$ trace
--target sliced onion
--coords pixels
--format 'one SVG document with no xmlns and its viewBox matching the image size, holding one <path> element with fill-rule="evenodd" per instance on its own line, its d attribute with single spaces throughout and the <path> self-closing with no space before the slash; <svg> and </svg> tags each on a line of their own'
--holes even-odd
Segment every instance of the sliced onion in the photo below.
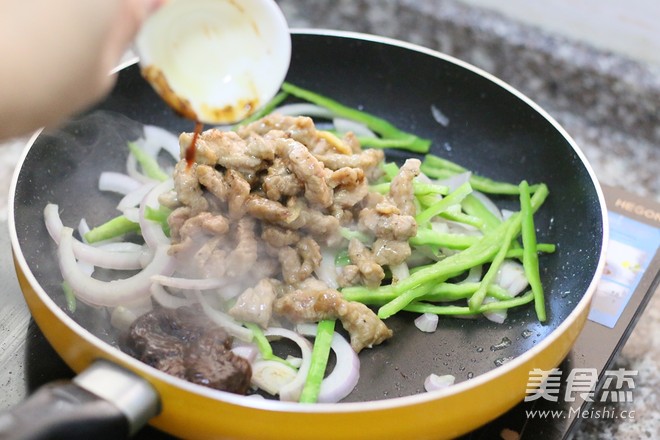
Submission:
<svg viewBox="0 0 660 440">
<path fill-rule="evenodd" d="M 194 292 L 197 299 L 202 306 L 205 315 L 217 325 L 221 327 L 231 335 L 243 341 L 250 342 L 254 336 L 251 330 L 244 327 L 229 315 L 212 307 L 200 292 Z"/>
<path fill-rule="evenodd" d="M 110 319 L 111 325 L 115 328 L 124 332 L 128 331 L 133 322 L 139 317 L 145 313 L 149 312 L 152 308 L 151 302 L 149 301 L 144 302 L 131 306 L 119 306 L 113 309 Z"/>
<path fill-rule="evenodd" d="M 427 392 L 433 391 L 446 388 L 454 384 L 455 382 L 455 377 L 452 375 L 444 375 L 440 376 L 435 374 L 431 374 L 427 376 L 424 382 L 424 387 Z"/>
<path fill-rule="evenodd" d="M 392 284 L 394 284 L 409 277 L 410 275 L 408 264 L 404 261 L 402 263 L 390 266 L 390 271 L 391 269 L 393 279 L 392 280 Z"/>
<path fill-rule="evenodd" d="M 253 345 L 241 344 L 242 345 L 237 345 L 231 348 L 231 351 L 236 355 L 241 357 L 245 359 L 252 365 L 253 365 L 259 353 L 257 347 Z"/>
<path fill-rule="evenodd" d="M 434 119 L 434 120 L 444 127 L 447 127 L 449 124 L 449 119 L 435 104 L 431 104 L 431 112 Z"/>
<path fill-rule="evenodd" d="M 437 314 L 429 313 L 423 313 L 417 317 L 414 321 L 415 326 L 422 332 L 432 333 L 436 331 L 439 319 Z"/>
<path fill-rule="evenodd" d="M 495 276 L 494 283 L 505 289 L 512 297 L 516 296 L 525 290 L 529 284 L 522 264 L 513 260 L 504 260 L 501 265 Z"/>
<path fill-rule="evenodd" d="M 350 394 L 357 384 L 359 379 L 360 363 L 359 357 L 351 347 L 349 342 L 335 331 L 331 344 L 331 349 L 335 352 L 336 360 L 335 366 L 332 371 L 322 382 L 317 401 L 321 403 L 334 403 L 338 402 Z M 308 336 L 314 336 L 316 333 L 316 324 L 299 324 L 296 328 L 302 334 Z"/>
<path fill-rule="evenodd" d="M 98 184 L 98 189 L 101 191 L 106 191 L 113 192 L 125 195 L 139 188 L 142 184 L 141 182 L 123 173 L 105 171 L 100 174 Z"/>
<path fill-rule="evenodd" d="M 493 311 L 483 312 L 484 317 L 491 321 L 499 324 L 503 324 L 507 317 L 507 310 L 495 310 Z M 497 298 L 487 297 L 483 299 L 484 304 L 492 303 L 494 302 L 498 302 Z"/>
<path fill-rule="evenodd" d="M 335 264 L 335 254 L 333 250 L 324 246 L 321 250 L 321 255 L 322 257 L 320 265 L 314 271 L 319 280 L 323 281 L 330 289 L 336 289 L 339 287 L 337 270 Z"/>
<path fill-rule="evenodd" d="M 217 278 L 205 278 L 195 279 L 167 276 L 157 274 L 151 277 L 151 281 L 160 285 L 175 288 L 187 290 L 199 290 L 199 291 L 215 289 L 222 287 L 228 284 L 227 279 Z"/>
<path fill-rule="evenodd" d="M 120 201 L 117 206 L 117 210 L 123 211 L 127 208 L 132 207 L 137 207 L 147 194 L 156 186 L 157 182 L 152 181 L 141 185 L 137 188 L 124 196 Z"/>
<path fill-rule="evenodd" d="M 278 113 L 285 116 L 308 116 L 314 118 L 332 119 L 334 113 L 324 107 L 308 103 L 295 103 L 293 104 L 287 104 L 279 107 L 274 110 L 274 113 Z"/>
<path fill-rule="evenodd" d="M 251 380 L 253 385 L 265 391 L 274 396 L 280 394 L 281 390 L 296 380 L 298 372 L 294 369 L 281 362 L 270 360 L 261 360 L 252 363 L 252 376 Z"/>
<path fill-rule="evenodd" d="M 141 261 L 142 251 L 123 251 L 107 250 L 101 247 L 88 245 L 72 237 L 72 245 L 75 258 L 98 267 L 120 270 L 133 270 L 144 267 Z M 52 239 L 59 245 L 62 232 L 64 227 L 60 218 L 58 205 L 54 204 L 47 204 L 44 210 L 44 216 L 47 229 Z"/>
<path fill-rule="evenodd" d="M 377 137 L 377 135 L 364 124 L 349 119 L 334 117 L 333 122 L 336 131 L 342 133 L 353 132 L 356 136 L 373 137 Z"/>
<path fill-rule="evenodd" d="M 468 171 L 466 172 L 460 173 L 449 177 L 445 179 L 436 180 L 436 184 L 447 186 L 450 192 L 456 190 L 460 186 L 469 181 L 472 173 Z"/>
<path fill-rule="evenodd" d="M 136 144 L 153 157 L 156 158 L 161 149 L 165 151 L 176 161 L 178 161 L 180 156 L 180 152 L 179 137 L 164 128 L 152 125 L 145 125 L 143 130 L 144 134 L 144 138 L 139 139 Z"/>
<path fill-rule="evenodd" d="M 473 267 L 469 269 L 468 274 L 465 278 L 457 283 L 458 284 L 472 283 L 476 283 L 481 281 L 482 273 L 482 265 L 477 265 L 479 266 L 473 266 Z"/>
<path fill-rule="evenodd" d="M 81 237 L 83 242 L 87 243 L 86 239 L 85 238 L 86 234 L 90 231 L 90 228 L 85 218 L 81 218 L 79 222 L 78 229 L 78 233 L 80 237 Z"/>
<path fill-rule="evenodd" d="M 61 272 L 63 277 L 69 284 L 80 300 L 92 305 L 114 307 L 135 301 L 148 296 L 150 292 L 151 275 L 171 273 L 174 269 L 174 259 L 168 255 L 166 246 L 161 246 L 155 250 L 154 257 L 150 263 L 140 272 L 128 278 L 109 281 L 103 281 L 92 278 L 81 271 L 76 263 L 74 247 L 73 229 L 64 226 L 61 232 L 58 254 Z"/>
<path fill-rule="evenodd" d="M 270 327 L 264 331 L 264 335 L 271 337 L 283 337 L 289 339 L 298 345 L 301 351 L 302 362 L 295 379 L 291 382 L 281 388 L 279 393 L 281 401 L 298 401 L 306 380 L 309 370 L 311 362 L 311 356 L 312 350 L 311 343 L 305 338 L 297 333 L 287 329 L 276 327 Z"/>
<path fill-rule="evenodd" d="M 145 175 L 138 170 L 138 163 L 136 157 L 132 154 L 128 154 L 126 162 L 126 170 L 128 175 L 132 178 L 143 184 L 151 183 L 155 181 L 154 180 Z"/>
<path fill-rule="evenodd" d="M 145 195 L 140 204 L 139 211 L 139 220 L 141 232 L 145 242 L 149 247 L 154 248 L 160 245 L 170 244 L 170 240 L 163 231 L 159 223 L 150 220 L 145 217 L 147 207 L 158 209 L 160 205 L 158 199 L 161 194 L 173 188 L 173 180 L 169 179 L 155 186 Z"/>
<path fill-rule="evenodd" d="M 181 307 L 188 306 L 194 303 L 194 300 L 188 298 L 184 298 L 173 295 L 165 290 L 162 285 L 156 283 L 152 283 L 150 287 L 150 291 L 153 299 L 159 304 L 163 307 L 171 309 L 175 309 Z"/>
</svg>

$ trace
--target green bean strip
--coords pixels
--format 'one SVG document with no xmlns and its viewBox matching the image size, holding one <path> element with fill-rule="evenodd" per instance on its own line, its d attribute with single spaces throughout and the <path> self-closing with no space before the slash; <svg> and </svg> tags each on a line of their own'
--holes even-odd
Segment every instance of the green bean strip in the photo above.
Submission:
<svg viewBox="0 0 660 440">
<path fill-rule="evenodd" d="M 434 231 L 430 229 L 418 229 L 416 236 L 409 239 L 409 244 L 416 246 L 431 245 L 450 249 L 461 250 L 465 249 L 477 242 L 481 237 L 474 235 L 443 233 Z"/>
<path fill-rule="evenodd" d="M 468 214 L 476 217 L 482 220 L 485 228 L 494 228 L 502 222 L 498 217 L 485 207 L 481 200 L 480 200 L 472 194 L 470 194 L 463 200 L 461 204 L 463 211 Z"/>
<path fill-rule="evenodd" d="M 317 331 L 313 346 L 309 371 L 302 391 L 299 400 L 300 403 L 317 403 L 318 396 L 325 373 L 334 334 L 335 320 L 321 320 L 317 326 Z"/>
<path fill-rule="evenodd" d="M 262 330 L 257 324 L 253 323 L 246 322 L 242 324 L 247 328 L 253 333 L 254 339 L 261 356 L 265 360 L 273 360 L 284 364 L 292 368 L 298 370 L 294 366 L 284 359 L 274 354 L 270 342 L 265 335 Z"/>
<path fill-rule="evenodd" d="M 267 103 L 259 110 L 254 113 L 250 116 L 237 123 L 233 128 L 234 131 L 240 127 L 246 125 L 259 119 L 273 112 L 289 95 L 288 93 L 284 92 L 280 92 Z"/>
<path fill-rule="evenodd" d="M 469 308 L 474 311 L 480 308 L 486 296 L 488 287 L 491 285 L 500 267 L 506 256 L 506 254 L 517 232 L 515 226 L 515 222 L 511 222 L 508 226 L 505 231 L 501 248 L 498 251 L 481 281 L 479 287 L 472 297 L 468 301 Z"/>
<path fill-rule="evenodd" d="M 537 243 L 537 251 L 540 253 L 554 253 L 556 250 L 556 245 L 551 243 Z M 515 249 L 510 249 L 507 253 L 507 258 L 511 258 L 522 259 L 523 255 L 523 248 L 519 248 Z"/>
<path fill-rule="evenodd" d="M 134 142 L 128 142 L 128 147 L 131 153 L 140 165 L 145 175 L 150 178 L 159 181 L 164 181 L 171 177 L 170 175 L 164 171 L 153 157 L 149 155 Z"/>
<path fill-rule="evenodd" d="M 415 220 L 417 221 L 418 226 L 422 226 L 429 222 L 434 217 L 453 205 L 460 204 L 463 199 L 472 191 L 472 188 L 468 182 L 466 182 L 447 195 L 447 196 L 430 206 L 416 216 Z"/>
<path fill-rule="evenodd" d="M 523 267 L 531 288 L 534 295 L 535 311 L 540 322 L 546 321 L 546 313 L 544 295 L 543 289 L 540 277 L 536 234 L 533 216 L 533 209 L 531 204 L 530 189 L 527 181 L 523 180 L 520 184 L 520 196 L 522 223 L 521 229 L 523 245 Z"/>
<path fill-rule="evenodd" d="M 145 218 L 160 224 L 163 231 L 169 238 L 170 234 L 170 227 L 168 221 L 169 215 L 171 214 L 172 210 L 164 206 L 160 206 L 157 209 L 147 205 L 145 212 Z"/>
<path fill-rule="evenodd" d="M 514 223 L 514 235 L 519 234 L 521 221 L 520 213 L 515 213 L 499 226 L 487 232 L 474 244 L 468 248 L 456 254 L 451 255 L 436 263 L 415 273 L 393 286 L 395 292 L 399 294 L 396 298 L 381 307 L 378 311 L 378 316 L 382 319 L 388 318 L 402 309 L 420 296 L 413 288 L 422 284 L 433 282 L 437 283 L 445 281 L 449 278 L 463 272 L 476 265 L 490 261 L 502 244 L 504 234 L 509 223 Z M 541 184 L 531 199 L 532 211 L 538 209 L 548 195 L 547 185 Z"/>
<path fill-rule="evenodd" d="M 427 153 L 421 166 L 421 171 L 429 177 L 439 179 L 444 179 L 460 173 L 468 172 L 467 169 L 446 159 Z M 518 195 L 520 191 L 518 185 L 498 181 L 471 173 L 469 181 L 472 186 L 475 190 L 490 194 L 513 195 Z M 539 185 L 534 185 L 530 187 L 530 191 L 535 192 Z"/>
<path fill-rule="evenodd" d="M 286 82 L 282 84 L 282 90 L 296 97 L 310 102 L 325 108 L 329 110 L 336 115 L 342 117 L 365 124 L 371 130 L 385 138 L 392 139 L 409 139 L 412 135 L 415 139 L 407 149 L 417 152 L 428 152 L 430 147 L 431 141 L 427 139 L 420 138 L 413 134 L 401 130 L 385 120 L 371 114 L 344 105 L 332 99 Z"/>
<path fill-rule="evenodd" d="M 389 149 L 399 149 L 422 154 L 429 152 L 429 147 L 426 143 L 420 142 L 418 137 L 410 134 L 410 137 L 394 138 L 382 138 L 359 136 L 357 138 L 360 144 L 364 148 Z"/>
<path fill-rule="evenodd" d="M 472 315 L 482 313 L 508 309 L 530 303 L 534 300 L 533 292 L 529 291 L 523 295 L 505 300 L 483 304 L 475 311 L 466 306 L 444 305 L 437 305 L 420 302 L 415 302 L 405 306 L 403 310 L 418 313 L 431 313 L 439 315 Z"/>
<path fill-rule="evenodd" d="M 123 215 L 120 215 L 92 229 L 86 233 L 84 237 L 88 243 L 94 243 L 124 235 L 125 234 L 133 232 L 138 232 L 140 229 L 139 224 L 131 221 Z"/>
<path fill-rule="evenodd" d="M 481 283 L 475 282 L 469 283 L 440 283 L 436 285 L 432 285 L 419 297 L 418 301 L 435 302 L 448 302 L 462 299 L 466 299 L 473 295 Z M 341 292 L 344 298 L 349 301 L 356 301 L 364 304 L 378 306 L 382 305 L 394 299 L 397 295 L 392 289 L 386 290 L 376 290 L 358 286 L 343 288 Z M 501 301 L 510 299 L 511 295 L 503 288 L 492 283 L 487 290 L 487 296 L 492 297 Z M 420 289 L 424 286 L 419 286 L 415 289 Z"/>
</svg>

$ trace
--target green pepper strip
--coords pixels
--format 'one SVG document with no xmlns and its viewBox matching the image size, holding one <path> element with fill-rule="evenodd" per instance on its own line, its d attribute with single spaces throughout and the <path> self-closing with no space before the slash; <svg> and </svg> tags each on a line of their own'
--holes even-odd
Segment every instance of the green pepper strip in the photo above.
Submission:
<svg viewBox="0 0 660 440">
<path fill-rule="evenodd" d="M 140 230 L 139 224 L 127 219 L 124 215 L 120 215 L 88 231 L 84 236 L 88 243 L 94 243 L 113 238 L 132 232 L 136 232 Z"/>
<path fill-rule="evenodd" d="M 505 300 L 483 304 L 475 311 L 466 306 L 444 305 L 446 306 L 430 304 L 421 302 L 414 302 L 404 307 L 403 310 L 418 313 L 431 313 L 439 315 L 470 315 L 500 310 L 504 310 L 530 303 L 534 300 L 533 292 L 529 291 L 523 295 Z"/>
<path fill-rule="evenodd" d="M 418 229 L 416 236 L 409 239 L 409 244 L 416 246 L 430 245 L 452 249 L 456 249 L 460 250 L 465 249 L 472 245 L 480 239 L 480 236 L 471 235 L 444 233 L 438 232 L 428 229 Z"/>
<path fill-rule="evenodd" d="M 421 153 L 429 152 L 431 141 L 427 139 L 423 139 L 399 129 L 386 120 L 365 112 L 344 105 L 332 99 L 286 82 L 282 84 L 282 90 L 296 97 L 326 108 L 336 115 L 342 117 L 365 124 L 369 128 L 376 133 L 387 139 L 410 139 L 411 136 L 415 138 L 407 148 L 410 151 Z"/>
<path fill-rule="evenodd" d="M 140 165 L 145 175 L 150 178 L 159 181 L 165 181 L 171 176 L 163 170 L 155 159 L 147 154 L 134 142 L 128 142 L 128 148 Z"/>
<path fill-rule="evenodd" d="M 274 354 L 270 343 L 260 327 L 254 323 L 246 322 L 242 324 L 252 332 L 256 343 L 261 356 L 265 360 L 273 360 L 284 364 L 292 368 L 297 370 L 297 368 L 292 365 L 287 361 Z"/>
<path fill-rule="evenodd" d="M 470 194 L 461 203 L 463 211 L 468 214 L 481 219 L 485 228 L 494 228 L 502 222 L 498 217 L 485 207 L 485 205 L 478 198 L 471 194 Z"/>
<path fill-rule="evenodd" d="M 470 184 L 466 182 L 447 195 L 447 196 L 430 206 L 417 215 L 415 219 L 417 222 L 418 226 L 422 226 L 429 222 L 434 217 L 453 205 L 460 204 L 465 197 L 472 192 L 472 188 Z"/>
<path fill-rule="evenodd" d="M 172 210 L 164 206 L 160 206 L 156 209 L 146 205 L 145 218 L 160 224 L 163 231 L 169 238 L 170 234 L 170 227 L 168 221 L 169 215 L 171 214 Z"/>
<path fill-rule="evenodd" d="M 334 336 L 335 320 L 321 320 L 317 326 L 317 331 L 312 352 L 309 371 L 302 391 L 299 400 L 300 403 L 316 403 L 323 379 L 325 374 L 333 337 Z"/>
<path fill-rule="evenodd" d="M 486 296 L 488 287 L 491 285 L 499 269 L 514 238 L 517 234 L 515 222 L 511 222 L 508 226 L 505 231 L 502 245 L 498 251 L 490 265 L 490 266 L 480 283 L 480 286 L 474 294 L 468 301 L 469 308 L 473 311 L 479 310 Z"/>
<path fill-rule="evenodd" d="M 267 103 L 259 110 L 254 113 L 250 116 L 237 123 L 233 128 L 234 131 L 240 127 L 246 125 L 259 119 L 273 112 L 277 106 L 278 106 L 290 95 L 285 92 L 280 92 Z"/>
<path fill-rule="evenodd" d="M 421 171 L 429 177 L 437 179 L 444 179 L 468 171 L 467 169 L 446 159 L 427 153 L 421 166 Z M 520 191 L 518 186 L 510 183 L 496 181 L 479 175 L 471 174 L 470 183 L 475 190 L 491 194 L 514 195 L 518 195 Z M 530 187 L 530 192 L 535 192 L 539 186 L 538 184 Z"/>
<path fill-rule="evenodd" d="M 523 245 L 523 267 L 533 293 L 534 293 L 535 311 L 540 322 L 546 321 L 546 313 L 543 288 L 540 277 L 536 234 L 533 216 L 533 210 L 530 195 L 530 189 L 528 183 L 523 180 L 520 184 L 520 196 L 522 223 L 521 229 Z"/>
<path fill-rule="evenodd" d="M 65 297 L 67 306 L 67 310 L 71 313 L 75 313 L 77 306 L 77 300 L 74 292 L 69 283 L 65 281 L 62 282 L 62 287 Z"/>
<path fill-rule="evenodd" d="M 479 282 L 473 282 L 469 283 L 440 283 L 436 285 L 425 285 L 416 287 L 416 289 L 425 289 L 425 292 L 418 299 L 418 301 L 435 302 L 447 302 L 470 298 L 478 288 L 480 284 Z M 343 298 L 349 301 L 356 301 L 364 304 L 380 306 L 394 299 L 397 295 L 393 289 L 379 289 L 377 290 L 359 286 L 345 287 L 341 291 Z M 492 283 L 487 290 L 487 295 L 501 301 L 510 299 L 511 295 L 503 288 Z"/>
<path fill-rule="evenodd" d="M 497 227 L 487 232 L 474 244 L 465 250 L 450 256 L 424 269 L 418 271 L 393 286 L 395 292 L 399 294 L 396 298 L 381 307 L 378 311 L 378 316 L 382 319 L 388 318 L 399 311 L 412 302 L 420 295 L 413 290 L 414 287 L 431 282 L 437 283 L 445 281 L 452 276 L 463 272 L 476 265 L 485 263 L 491 260 L 503 244 L 504 235 L 509 223 L 516 223 L 513 227 L 515 236 L 520 230 L 521 218 L 520 213 L 516 213 Z M 533 210 L 538 209 L 548 195 L 547 186 L 541 184 L 531 200 Z"/>
<path fill-rule="evenodd" d="M 357 138 L 361 146 L 365 148 L 390 149 L 399 149 L 419 153 L 426 153 L 429 151 L 429 147 L 419 141 L 418 137 L 414 135 L 410 135 L 409 137 L 395 138 L 382 138 L 359 136 Z"/>
</svg>

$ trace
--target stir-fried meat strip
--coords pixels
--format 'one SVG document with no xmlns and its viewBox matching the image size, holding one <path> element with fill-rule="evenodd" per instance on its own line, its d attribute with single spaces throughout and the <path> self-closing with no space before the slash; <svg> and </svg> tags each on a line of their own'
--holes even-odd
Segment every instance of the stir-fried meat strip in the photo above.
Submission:
<svg viewBox="0 0 660 440">
<path fill-rule="evenodd" d="M 157 308 L 141 316 L 131 325 L 126 342 L 127 350 L 135 357 L 141 361 L 160 370 L 191 382 L 217 389 L 245 395 L 249 389 L 252 372 L 249 362 L 230 351 L 232 339 L 224 330 L 214 324 L 197 308 L 182 307 L 178 309 Z"/>
<path fill-rule="evenodd" d="M 255 156 L 248 146 L 248 142 L 233 131 L 224 131 L 216 129 L 210 129 L 201 133 L 198 137 L 196 143 L 196 152 L 195 159 L 196 163 L 213 166 L 219 165 L 225 168 L 234 170 L 248 174 L 255 173 L 265 167 L 264 161 L 259 157 Z M 181 157 L 185 158 L 185 150 L 192 141 L 193 133 L 182 133 L 179 140 L 182 151 Z"/>
<path fill-rule="evenodd" d="M 407 240 L 416 235 L 417 229 L 417 224 L 413 216 L 400 214 L 400 210 L 394 205 L 389 202 L 383 202 L 378 204 L 375 208 L 366 208 L 359 212 L 359 223 L 362 228 L 373 233 L 376 237 L 395 240 Z"/>
<path fill-rule="evenodd" d="M 174 188 L 177 193 L 177 198 L 180 203 L 191 208 L 195 213 L 207 210 L 208 206 L 208 201 L 203 197 L 203 192 L 196 174 L 197 165 L 193 164 L 190 168 L 184 159 L 176 164 L 174 172 Z"/>
<path fill-rule="evenodd" d="M 261 238 L 269 245 L 275 248 L 279 248 L 296 244 L 301 239 L 300 234 L 292 230 L 283 228 L 273 225 L 264 225 L 262 228 Z"/>
<path fill-rule="evenodd" d="M 254 133 L 259 135 L 266 136 L 275 132 L 282 132 L 277 136 L 290 138 L 308 146 L 313 146 L 318 140 L 316 129 L 312 119 L 308 117 L 302 117 L 284 116 L 277 113 L 273 113 L 261 119 L 239 128 L 238 135 L 244 138 Z"/>
<path fill-rule="evenodd" d="M 328 207 L 332 202 L 332 189 L 328 186 L 326 178 L 325 168 L 321 162 L 313 156 L 307 147 L 301 143 L 293 139 L 281 139 L 276 140 L 275 144 L 278 155 L 286 160 L 289 168 L 303 184 L 305 189 L 304 195 L 312 205 L 317 205 L 321 207 Z"/>
<path fill-rule="evenodd" d="M 282 276 L 285 282 L 289 284 L 294 284 L 302 281 L 311 276 L 313 272 L 320 264 L 322 258 L 319 245 L 310 237 L 304 237 L 297 242 L 295 248 L 288 246 L 281 248 L 278 255 L 282 270 Z"/>
<path fill-rule="evenodd" d="M 419 159 L 408 159 L 400 169 L 399 172 L 393 179 L 390 186 L 389 197 L 394 204 L 398 207 L 402 215 L 414 216 L 417 212 L 414 203 L 414 198 L 413 179 L 419 175 L 421 163 Z"/>
<path fill-rule="evenodd" d="M 411 254 L 411 247 L 407 241 L 383 239 L 378 238 L 373 244 L 371 251 L 372 251 L 375 262 L 380 265 L 396 265 L 404 262 Z"/>
<path fill-rule="evenodd" d="M 267 198 L 273 200 L 278 201 L 285 196 L 294 196 L 302 192 L 305 187 L 303 183 L 287 166 L 285 161 L 278 157 L 268 169 L 267 174 L 263 179 L 262 188 L 265 193 Z"/>
<path fill-rule="evenodd" d="M 378 287 L 385 275 L 383 268 L 377 263 L 371 251 L 362 243 L 357 239 L 353 239 L 349 242 L 348 251 L 349 257 L 353 263 L 358 269 L 364 284 L 368 287 Z"/>
<path fill-rule="evenodd" d="M 384 154 L 382 150 L 369 149 L 361 152 L 348 155 L 344 154 L 333 153 L 316 156 L 319 161 L 323 163 L 326 167 L 332 170 L 337 170 L 344 167 L 355 168 L 359 168 L 367 172 L 372 169 L 377 167 L 384 159 Z"/>
<path fill-rule="evenodd" d="M 253 218 L 247 217 L 243 217 L 237 222 L 235 234 L 236 246 L 227 257 L 228 261 L 226 274 L 231 277 L 236 277 L 241 276 L 249 272 L 252 267 L 257 261 L 259 255 L 257 242 L 255 232 L 256 224 Z"/>
<path fill-rule="evenodd" d="M 379 344 L 392 336 L 392 332 L 376 315 L 373 311 L 363 304 L 359 303 L 346 301 L 337 290 L 331 289 L 320 290 L 298 289 L 281 297 L 277 298 L 274 304 L 274 312 L 294 322 L 315 322 L 325 319 L 340 319 L 344 328 L 349 332 L 351 346 L 356 352 L 360 352 L 363 348 Z"/>
<path fill-rule="evenodd" d="M 271 319 L 273 304 L 276 297 L 276 293 L 272 281 L 268 279 L 262 279 L 255 287 L 246 289 L 238 298 L 234 306 L 229 310 L 229 314 L 241 321 L 256 323 L 266 329 Z"/>
</svg>

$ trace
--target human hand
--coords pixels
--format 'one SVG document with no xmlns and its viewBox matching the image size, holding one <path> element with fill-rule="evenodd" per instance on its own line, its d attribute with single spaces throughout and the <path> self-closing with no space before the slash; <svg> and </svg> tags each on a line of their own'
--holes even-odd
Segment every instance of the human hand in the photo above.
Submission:
<svg viewBox="0 0 660 440">
<path fill-rule="evenodd" d="M 42 126 L 50 126 L 98 101 L 109 92 L 115 80 L 109 73 L 117 63 L 147 16 L 160 6 L 165 0 L 0 0 L 0 87 L 0 139 L 25 134 Z"/>
</svg>

